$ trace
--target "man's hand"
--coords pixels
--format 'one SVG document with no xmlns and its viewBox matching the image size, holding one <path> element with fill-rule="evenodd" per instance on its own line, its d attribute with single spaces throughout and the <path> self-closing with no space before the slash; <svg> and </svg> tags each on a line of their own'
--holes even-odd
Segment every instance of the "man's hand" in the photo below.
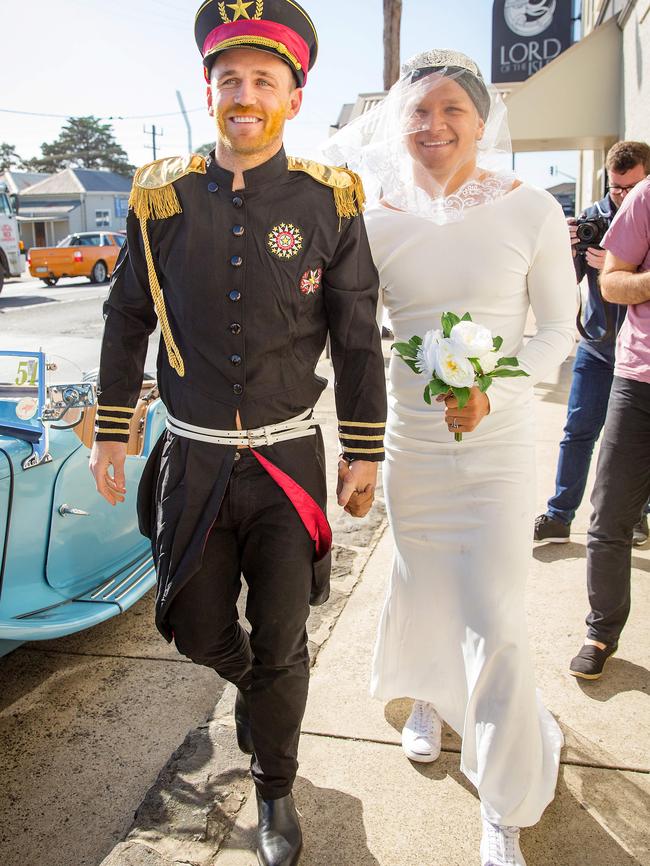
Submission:
<svg viewBox="0 0 650 866">
<path fill-rule="evenodd" d="M 338 479 L 337 488 L 338 504 L 352 516 L 357 517 L 364 517 L 369 511 L 374 500 L 374 492 L 376 487 L 377 471 L 377 462 L 359 460 L 349 463 L 344 459 L 340 459 L 338 467 Z"/>
<path fill-rule="evenodd" d="M 607 251 L 604 249 L 593 247 L 589 247 L 586 252 L 586 261 L 589 266 L 599 271 L 599 272 L 603 270 Z"/>
<path fill-rule="evenodd" d="M 127 451 L 127 443 L 102 441 L 94 443 L 91 453 L 89 465 L 90 470 L 94 477 L 97 491 L 113 506 L 124 501 L 126 492 L 124 468 Z M 108 470 L 112 466 L 112 475 Z"/>
<path fill-rule="evenodd" d="M 490 411 L 489 397 L 477 387 L 471 388 L 469 401 L 463 409 L 458 408 L 458 401 L 452 394 L 446 395 L 440 395 L 435 398 L 437 402 L 446 402 L 445 420 L 451 433 L 461 433 L 472 432 Z"/>
<path fill-rule="evenodd" d="M 572 250 L 572 254 L 575 259 L 577 252 L 575 248 L 579 241 L 577 234 L 577 219 L 573 217 L 570 217 L 566 219 L 569 229 L 570 239 Z"/>
</svg>

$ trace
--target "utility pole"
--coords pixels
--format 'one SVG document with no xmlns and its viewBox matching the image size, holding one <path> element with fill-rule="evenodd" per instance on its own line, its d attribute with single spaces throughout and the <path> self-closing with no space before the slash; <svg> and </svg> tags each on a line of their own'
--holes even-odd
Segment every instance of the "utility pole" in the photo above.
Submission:
<svg viewBox="0 0 650 866">
<path fill-rule="evenodd" d="M 188 145 L 188 153 L 193 153 L 192 138 L 192 134 L 190 122 L 188 116 L 182 96 L 180 91 L 177 89 L 176 94 L 179 105 L 184 118 L 187 129 Z"/>
<path fill-rule="evenodd" d="M 383 0 L 384 28 L 384 88 L 388 91 L 399 78 L 400 68 L 400 38 L 402 7 L 402 0 Z"/>
<path fill-rule="evenodd" d="M 147 130 L 146 125 L 143 128 L 145 135 L 151 135 L 152 139 L 152 145 L 146 145 L 147 149 L 152 149 L 154 161 L 157 159 L 157 147 L 156 138 L 164 136 L 164 132 L 162 129 L 158 129 L 155 124 L 153 124 L 151 130 Z"/>
</svg>

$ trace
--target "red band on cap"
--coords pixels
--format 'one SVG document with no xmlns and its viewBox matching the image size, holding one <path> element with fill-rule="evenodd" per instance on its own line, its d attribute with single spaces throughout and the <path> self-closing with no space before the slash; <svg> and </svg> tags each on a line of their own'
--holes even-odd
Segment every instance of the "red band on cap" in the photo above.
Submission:
<svg viewBox="0 0 650 866">
<path fill-rule="evenodd" d="M 304 84 L 306 81 L 310 58 L 309 47 L 305 41 L 297 32 L 281 24 L 265 20 L 242 20 L 220 25 L 209 33 L 204 42 L 202 54 L 204 58 L 213 51 L 222 43 L 234 38 L 259 37 L 276 42 L 287 49 L 287 52 L 295 57 L 300 65 Z M 296 66 L 288 56 L 287 59 L 294 70 Z M 253 43 L 250 47 L 257 47 Z"/>
</svg>

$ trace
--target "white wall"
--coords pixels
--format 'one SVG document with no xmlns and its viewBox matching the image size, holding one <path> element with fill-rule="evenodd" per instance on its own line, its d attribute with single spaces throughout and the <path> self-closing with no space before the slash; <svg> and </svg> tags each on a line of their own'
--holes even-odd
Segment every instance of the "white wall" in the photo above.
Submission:
<svg viewBox="0 0 650 866">
<path fill-rule="evenodd" d="M 623 34 L 624 113 L 624 122 L 625 138 L 650 143 L 650 1 L 640 0 L 625 24 Z"/>
<path fill-rule="evenodd" d="M 127 197 L 126 194 L 119 195 L 113 194 L 87 193 L 86 196 L 85 206 L 87 219 L 87 227 L 83 230 L 94 231 L 99 229 L 96 223 L 96 210 L 103 210 L 108 211 L 109 215 L 109 225 L 102 227 L 106 230 L 124 230 L 126 223 L 125 219 L 116 217 L 115 204 L 115 199 Z"/>
</svg>

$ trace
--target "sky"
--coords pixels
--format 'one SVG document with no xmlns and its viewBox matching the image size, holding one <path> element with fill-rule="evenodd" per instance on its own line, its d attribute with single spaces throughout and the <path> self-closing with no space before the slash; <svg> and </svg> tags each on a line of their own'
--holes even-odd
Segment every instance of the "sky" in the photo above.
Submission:
<svg viewBox="0 0 650 866">
<path fill-rule="evenodd" d="M 215 138 L 213 122 L 205 110 L 205 87 L 200 56 L 193 35 L 193 21 L 200 0 L 16 0 L 0 0 L 2 15 L 3 86 L 0 92 L 0 142 L 10 142 L 24 159 L 40 155 L 40 144 L 56 139 L 67 116 L 95 115 L 112 124 L 115 136 L 133 164 L 140 165 L 153 159 L 151 128 L 154 124 L 160 132 L 157 157 L 188 152 L 188 133 L 175 93 L 179 90 L 189 114 L 194 148 Z M 302 0 L 319 32 L 319 58 L 309 77 L 300 115 L 286 126 L 285 149 L 295 156 L 316 157 L 318 144 L 325 140 L 344 103 L 355 101 L 357 94 L 383 90 L 383 0 Z M 454 48 L 472 56 L 489 79 L 491 59 L 491 0 L 403 0 L 401 60 L 431 47 Z M 573 152 L 549 152 L 542 154 L 519 154 L 515 160 L 518 176 L 543 188 L 577 175 L 577 155 Z M 560 175 L 550 175 L 550 166 L 558 167 Z M 20 111 L 60 118 L 13 113 Z"/>
</svg>

